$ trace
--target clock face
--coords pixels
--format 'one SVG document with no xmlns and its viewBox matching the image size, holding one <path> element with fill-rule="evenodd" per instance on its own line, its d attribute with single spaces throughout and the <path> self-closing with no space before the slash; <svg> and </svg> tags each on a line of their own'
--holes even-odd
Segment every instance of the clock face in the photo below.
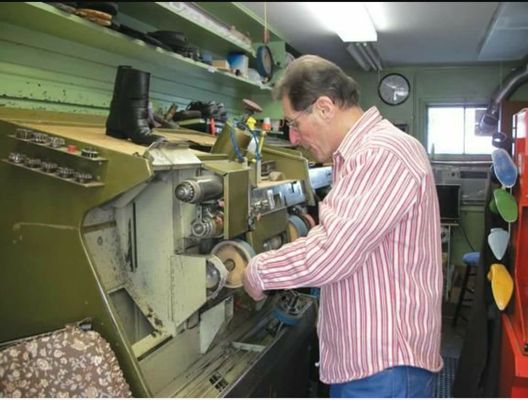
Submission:
<svg viewBox="0 0 528 400">
<path fill-rule="evenodd" d="M 410 86 L 409 82 L 403 75 L 395 73 L 391 73 L 382 78 L 379 84 L 378 88 L 378 92 L 380 97 L 386 104 L 393 105 L 397 105 L 401 104 L 406 101 L 409 96 L 410 92 Z"/>
<path fill-rule="evenodd" d="M 261 76 L 266 78 L 271 79 L 273 75 L 273 65 L 274 63 L 271 51 L 268 46 L 264 45 L 258 48 L 256 58 L 257 56 L 256 64 L 257 70 Z"/>
</svg>

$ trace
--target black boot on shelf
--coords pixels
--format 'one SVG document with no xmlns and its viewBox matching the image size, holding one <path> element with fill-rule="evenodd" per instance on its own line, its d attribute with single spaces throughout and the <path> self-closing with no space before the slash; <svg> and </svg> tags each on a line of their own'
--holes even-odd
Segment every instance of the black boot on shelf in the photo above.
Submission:
<svg viewBox="0 0 528 400">
<path fill-rule="evenodd" d="M 149 145 L 158 140 L 164 139 L 162 136 L 151 133 L 148 120 L 148 104 L 150 73 L 135 69 L 129 66 L 118 66 L 114 87 L 113 97 L 111 103 L 109 115 L 106 122 L 106 134 L 113 137 L 121 139 L 126 139 L 130 138 L 135 144 Z"/>
</svg>

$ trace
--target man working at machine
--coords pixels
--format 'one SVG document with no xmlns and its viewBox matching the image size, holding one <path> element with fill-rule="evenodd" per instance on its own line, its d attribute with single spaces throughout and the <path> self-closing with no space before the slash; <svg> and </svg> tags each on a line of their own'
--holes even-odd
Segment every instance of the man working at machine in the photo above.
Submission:
<svg viewBox="0 0 528 400">
<path fill-rule="evenodd" d="M 432 397 L 435 373 L 442 368 L 440 347 L 442 274 L 439 213 L 434 179 L 426 153 L 418 141 L 394 127 L 373 107 L 364 112 L 358 105 L 357 83 L 334 64 L 317 56 L 304 56 L 292 62 L 273 93 L 282 103 L 284 114 L 296 143 L 309 150 L 318 162 L 333 161 L 333 188 L 320 205 L 320 223 L 303 237 L 276 250 L 260 254 L 252 259 L 245 272 L 244 285 L 249 295 L 257 301 L 266 298 L 262 291 L 303 287 L 321 287 L 318 331 L 320 346 L 320 379 L 330 385 L 330 397 Z"/>
</svg>

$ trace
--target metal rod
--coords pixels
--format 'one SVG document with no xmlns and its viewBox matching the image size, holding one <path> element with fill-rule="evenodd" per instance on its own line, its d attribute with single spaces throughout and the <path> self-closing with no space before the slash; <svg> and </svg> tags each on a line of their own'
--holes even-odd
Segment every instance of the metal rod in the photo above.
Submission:
<svg viewBox="0 0 528 400">
<path fill-rule="evenodd" d="M 370 65 L 359 50 L 356 44 L 357 43 L 351 43 L 347 46 L 347 50 L 358 64 L 364 71 L 369 71 L 370 69 Z"/>
<path fill-rule="evenodd" d="M 357 46 L 358 50 L 362 55 L 369 65 L 373 70 L 378 70 L 378 67 L 374 59 L 372 59 L 370 55 L 367 51 L 366 49 L 367 45 L 363 43 L 358 43 Z"/>
<path fill-rule="evenodd" d="M 377 71 L 381 71 L 382 70 L 382 66 L 381 61 L 379 54 L 376 49 L 372 46 L 366 43 L 364 49 L 366 53 L 374 63 Z"/>
</svg>

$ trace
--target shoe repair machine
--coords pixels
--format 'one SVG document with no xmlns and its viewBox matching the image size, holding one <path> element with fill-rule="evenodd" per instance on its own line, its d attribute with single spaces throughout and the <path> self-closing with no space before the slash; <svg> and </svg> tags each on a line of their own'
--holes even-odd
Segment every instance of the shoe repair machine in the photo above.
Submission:
<svg viewBox="0 0 528 400">
<path fill-rule="evenodd" d="M 253 254 L 276 248 L 307 232 L 313 222 L 306 208 L 316 204 L 315 190 L 331 185 L 331 167 L 309 168 L 308 160 L 297 151 L 263 145 L 263 137 L 249 130 L 245 124 L 251 110 L 237 122 L 228 122 L 218 138 L 188 130 L 159 130 L 166 139 L 146 147 L 105 135 L 101 117 L 24 110 L 2 109 L 0 116 L 0 176 L 5 188 L 0 200 L 1 222 L 0 314 L 1 318 L 0 343 L 64 327 L 68 323 L 90 318 L 94 328 L 110 343 L 135 397 L 296 396 L 306 389 L 315 313 L 312 297 L 295 291 L 283 291 L 258 304 L 249 299 L 242 287 L 243 271 Z M 212 147 L 208 153 L 194 148 L 195 144 Z M 254 151 L 247 151 L 253 139 Z"/>
</svg>

